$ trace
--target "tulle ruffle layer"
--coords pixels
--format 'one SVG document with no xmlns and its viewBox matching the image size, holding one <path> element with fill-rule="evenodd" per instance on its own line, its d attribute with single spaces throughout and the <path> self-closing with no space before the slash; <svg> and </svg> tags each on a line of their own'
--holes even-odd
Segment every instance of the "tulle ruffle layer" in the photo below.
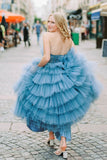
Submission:
<svg viewBox="0 0 107 160">
<path fill-rule="evenodd" d="M 63 56 L 59 55 L 52 55 L 49 63 L 43 67 L 38 67 L 37 65 L 41 59 L 36 59 L 26 68 L 25 72 L 15 87 L 15 91 L 18 93 L 18 97 L 15 109 L 15 115 L 26 119 L 29 128 L 34 131 L 42 131 L 47 130 L 56 132 L 58 136 L 58 132 L 67 132 L 70 128 L 70 126 L 82 119 L 85 114 L 89 108 L 91 103 L 99 96 L 100 90 L 99 83 L 95 79 L 90 69 L 89 69 L 87 61 L 81 56 L 75 53 L 72 47 L 67 54 Z"/>
</svg>

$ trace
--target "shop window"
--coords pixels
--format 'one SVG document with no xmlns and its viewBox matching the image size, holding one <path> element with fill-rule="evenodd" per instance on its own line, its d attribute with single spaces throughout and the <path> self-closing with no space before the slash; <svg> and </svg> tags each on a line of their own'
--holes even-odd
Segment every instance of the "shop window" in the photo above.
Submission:
<svg viewBox="0 0 107 160">
<path fill-rule="evenodd" d="M 102 19 L 101 19 L 97 21 L 97 35 L 98 37 L 102 37 L 103 36 L 102 33 Z"/>
</svg>

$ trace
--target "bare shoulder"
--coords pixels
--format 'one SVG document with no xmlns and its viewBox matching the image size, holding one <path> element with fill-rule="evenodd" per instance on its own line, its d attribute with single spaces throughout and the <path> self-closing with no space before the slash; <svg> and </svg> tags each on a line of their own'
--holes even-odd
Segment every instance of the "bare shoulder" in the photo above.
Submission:
<svg viewBox="0 0 107 160">
<path fill-rule="evenodd" d="M 50 32 L 47 32 L 43 33 L 43 39 L 50 39 L 52 35 Z"/>
</svg>

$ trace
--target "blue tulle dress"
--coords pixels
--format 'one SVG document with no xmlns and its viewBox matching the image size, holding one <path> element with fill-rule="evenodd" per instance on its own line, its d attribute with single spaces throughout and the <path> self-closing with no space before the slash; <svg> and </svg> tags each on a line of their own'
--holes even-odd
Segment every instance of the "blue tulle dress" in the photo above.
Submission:
<svg viewBox="0 0 107 160">
<path fill-rule="evenodd" d="M 14 112 L 16 116 L 20 117 L 26 120 L 27 126 L 33 131 L 37 132 L 41 132 L 46 130 L 55 132 L 56 138 L 60 140 L 62 136 L 66 137 L 66 140 L 69 141 L 71 140 L 71 125 L 72 125 L 82 119 L 85 114 L 88 110 L 92 102 L 99 96 L 100 90 L 99 83 L 94 77 L 87 62 L 84 57 L 75 52 L 73 46 L 67 53 L 66 55 L 51 55 L 50 61 L 43 67 L 38 67 L 37 65 L 40 61 L 40 59 L 36 59 L 26 68 L 25 72 L 21 77 L 21 78 L 18 82 L 15 87 L 15 91 L 18 95 Z"/>
</svg>

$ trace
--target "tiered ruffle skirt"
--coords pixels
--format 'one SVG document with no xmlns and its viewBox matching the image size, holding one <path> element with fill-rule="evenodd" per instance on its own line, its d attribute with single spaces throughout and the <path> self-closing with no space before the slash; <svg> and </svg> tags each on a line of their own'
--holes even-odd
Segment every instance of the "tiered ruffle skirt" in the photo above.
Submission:
<svg viewBox="0 0 107 160">
<path fill-rule="evenodd" d="M 71 141 L 71 125 L 72 125 L 82 119 L 85 114 L 88 110 L 91 104 L 99 95 L 100 91 L 100 87 L 99 83 L 95 78 L 88 66 L 88 62 L 81 56 L 74 52 L 74 48 L 71 48 L 66 55 L 51 55 L 50 62 L 43 67 L 38 67 L 37 65 L 41 60 L 36 59 L 27 67 L 24 73 L 21 78 L 18 82 L 15 87 L 15 91 L 18 95 L 16 104 L 15 109 L 15 115 L 22 118 L 26 120 L 27 125 L 32 131 L 39 132 L 47 130 L 49 131 L 53 131 L 58 139 L 60 140 L 61 136 L 65 136 L 67 141 Z"/>
</svg>

